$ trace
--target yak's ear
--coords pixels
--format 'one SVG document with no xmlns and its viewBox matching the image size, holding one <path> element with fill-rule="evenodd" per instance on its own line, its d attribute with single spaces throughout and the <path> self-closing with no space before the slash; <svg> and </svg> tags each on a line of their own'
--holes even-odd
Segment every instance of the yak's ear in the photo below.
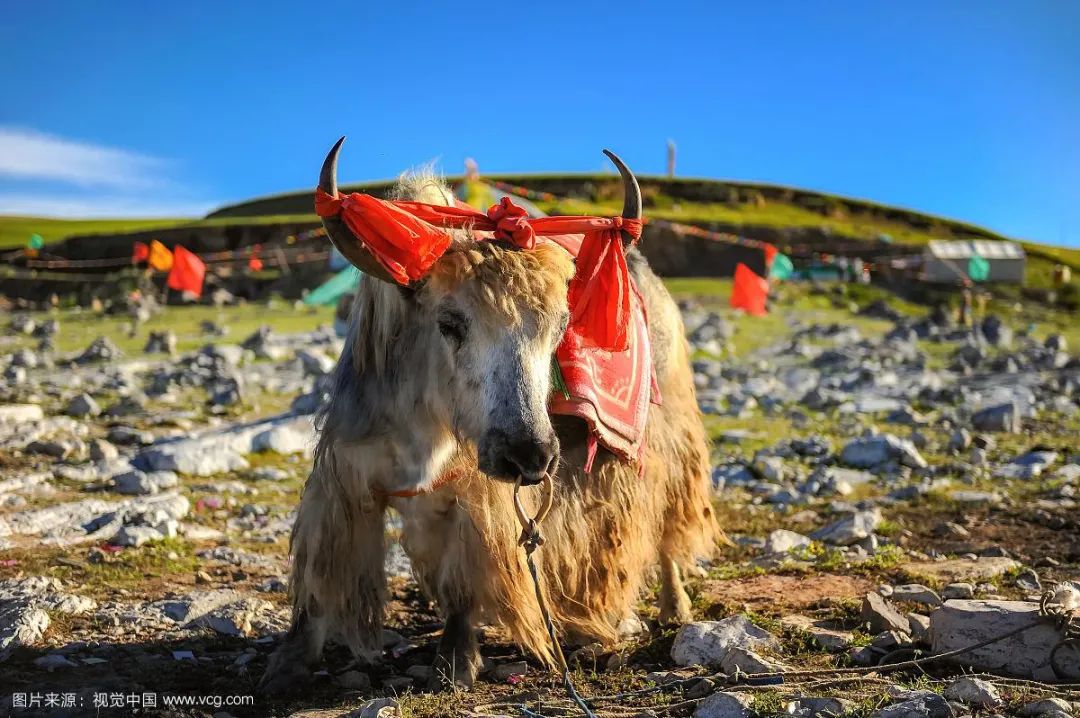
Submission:
<svg viewBox="0 0 1080 718">
<path fill-rule="evenodd" d="M 396 284 L 389 274 L 369 252 L 361 239 L 355 236 L 339 216 L 322 217 L 322 222 L 328 237 L 340 253 L 352 264 L 366 275 L 384 281 Z M 339 151 L 345 139 L 344 135 L 335 144 L 325 159 L 321 169 L 318 188 L 335 199 L 338 195 L 336 177 Z"/>
</svg>

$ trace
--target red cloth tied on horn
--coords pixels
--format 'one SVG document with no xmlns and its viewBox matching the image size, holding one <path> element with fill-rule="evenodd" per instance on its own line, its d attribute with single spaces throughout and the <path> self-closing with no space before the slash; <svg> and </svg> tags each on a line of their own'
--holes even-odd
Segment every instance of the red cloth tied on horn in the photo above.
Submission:
<svg viewBox="0 0 1080 718">
<path fill-rule="evenodd" d="M 361 239 L 365 248 L 398 283 L 407 284 L 424 276 L 449 246 L 450 236 L 446 229 L 472 229 L 493 234 L 493 239 L 509 242 L 523 249 L 533 249 L 537 237 L 550 237 L 569 249 L 559 237 L 563 235 L 583 235 L 577 258 L 577 269 L 569 291 L 571 325 L 588 344 L 614 353 L 627 349 L 627 326 L 630 316 L 630 282 L 620 232 L 628 232 L 635 241 L 641 236 L 643 221 L 619 217 L 561 216 L 531 219 L 507 197 L 484 214 L 466 206 L 443 206 L 416 202 L 388 201 L 357 193 L 335 198 L 317 188 L 315 200 L 316 213 L 322 217 L 339 216 L 354 235 Z"/>
</svg>

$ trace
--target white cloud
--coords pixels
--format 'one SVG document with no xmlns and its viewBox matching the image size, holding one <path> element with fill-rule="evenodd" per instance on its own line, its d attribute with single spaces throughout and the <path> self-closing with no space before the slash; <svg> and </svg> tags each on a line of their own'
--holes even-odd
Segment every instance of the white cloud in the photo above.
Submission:
<svg viewBox="0 0 1080 718">
<path fill-rule="evenodd" d="M 162 159 L 140 154 L 123 149 L 73 140 L 20 128 L 0 126 L 0 176 L 20 179 L 49 180 L 88 187 L 107 187 L 126 190 L 136 190 L 168 184 L 164 175 L 168 168 L 168 163 Z"/>
<path fill-rule="evenodd" d="M 0 180 L 5 181 L 0 193 L 0 214 L 78 218 L 131 217 L 199 217 L 220 203 L 195 199 L 190 189 L 179 184 L 173 176 L 174 162 L 120 148 L 50 135 L 30 129 L 0 125 Z"/>
<path fill-rule="evenodd" d="M 0 193 L 0 215 L 41 216 L 63 218 L 122 218 L 126 217 L 149 218 L 194 218 L 203 216 L 218 204 L 213 202 L 157 202 L 152 199 L 117 196 L 87 197 L 69 197 L 61 195 L 41 195 L 14 193 Z"/>
</svg>

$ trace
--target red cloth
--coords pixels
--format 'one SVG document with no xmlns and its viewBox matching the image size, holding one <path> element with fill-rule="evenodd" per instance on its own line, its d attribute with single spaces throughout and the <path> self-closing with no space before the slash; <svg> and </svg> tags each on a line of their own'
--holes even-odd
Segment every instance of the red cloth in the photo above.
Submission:
<svg viewBox="0 0 1080 718">
<path fill-rule="evenodd" d="M 661 399 L 654 372 L 648 328 L 643 301 L 631 281 L 627 349 L 619 352 L 608 352 L 586 343 L 574 327 L 569 327 L 556 353 L 567 395 L 557 391 L 552 393 L 548 408 L 551 414 L 576 416 L 586 422 L 592 436 L 615 454 L 626 460 L 639 460 L 643 446 L 649 403 L 660 404 Z M 589 465 L 595 452 L 590 452 Z"/>
<path fill-rule="evenodd" d="M 739 263 L 736 268 L 730 303 L 730 307 L 742 309 L 748 314 L 758 316 L 767 314 L 766 304 L 769 288 L 767 280 L 759 276 L 745 264 Z"/>
<path fill-rule="evenodd" d="M 167 285 L 171 289 L 188 292 L 201 297 L 205 275 L 205 264 L 198 256 L 178 244 L 173 251 L 173 265 L 168 276 Z"/>
<path fill-rule="evenodd" d="M 365 248 L 398 283 L 405 284 L 423 277 L 449 245 L 450 234 L 441 230 L 471 228 L 525 249 L 533 248 L 537 236 L 582 235 L 576 273 L 569 294 L 572 314 L 571 325 L 579 334 L 585 344 L 609 351 L 626 351 L 628 344 L 627 324 L 630 316 L 630 284 L 620 230 L 628 231 L 635 239 L 641 237 L 642 221 L 616 218 L 562 216 L 531 219 L 507 197 L 483 214 L 466 206 L 444 206 L 413 202 L 392 202 L 357 193 L 335 198 L 317 188 L 314 208 L 321 218 L 340 215 L 353 234 L 362 239 Z M 561 238 L 560 245 L 573 244 L 574 238 Z"/>
<path fill-rule="evenodd" d="M 150 253 L 150 247 L 145 243 L 136 241 L 133 246 L 132 263 L 135 264 L 148 260 Z"/>
<path fill-rule="evenodd" d="M 249 259 L 248 266 L 249 270 L 256 272 L 261 271 L 264 265 L 261 259 L 257 256 L 253 256 Z"/>
<path fill-rule="evenodd" d="M 778 249 L 772 244 L 765 244 L 764 249 L 765 266 L 767 270 L 770 268 L 775 257 L 778 253 Z"/>
</svg>

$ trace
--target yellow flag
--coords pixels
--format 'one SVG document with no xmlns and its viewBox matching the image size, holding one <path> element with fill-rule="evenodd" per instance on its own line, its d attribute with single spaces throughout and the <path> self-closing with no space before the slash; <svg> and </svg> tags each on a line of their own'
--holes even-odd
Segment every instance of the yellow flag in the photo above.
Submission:
<svg viewBox="0 0 1080 718">
<path fill-rule="evenodd" d="M 165 272 L 171 269 L 173 262 L 173 258 L 171 252 L 162 244 L 157 240 L 151 240 L 148 263 L 154 270 Z"/>
</svg>

